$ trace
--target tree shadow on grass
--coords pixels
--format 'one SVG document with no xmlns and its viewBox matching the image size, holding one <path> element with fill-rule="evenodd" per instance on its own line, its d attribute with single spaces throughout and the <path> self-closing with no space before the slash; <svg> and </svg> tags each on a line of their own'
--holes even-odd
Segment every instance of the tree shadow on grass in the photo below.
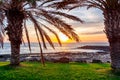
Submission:
<svg viewBox="0 0 120 80">
<path fill-rule="evenodd" d="M 120 80 L 120 71 L 114 71 L 113 69 L 109 69 L 108 71 L 107 69 L 107 76 L 108 80 Z"/>
<path fill-rule="evenodd" d="M 81 62 L 71 62 L 68 64 L 73 65 L 84 65 L 89 66 L 89 63 Z"/>
<path fill-rule="evenodd" d="M 15 66 L 13 66 L 9 64 L 1 66 L 0 65 L 0 70 L 5 70 L 3 71 L 8 70 L 6 71 L 10 70 L 14 70 L 18 68 L 23 67 L 23 65 Z"/>
<path fill-rule="evenodd" d="M 0 70 L 13 70 L 17 67 L 14 66 L 8 65 L 3 65 L 5 66 L 0 66 Z"/>
<path fill-rule="evenodd" d="M 119 76 L 120 78 L 120 70 L 115 70 L 111 69 L 110 73 L 116 76 Z"/>
</svg>

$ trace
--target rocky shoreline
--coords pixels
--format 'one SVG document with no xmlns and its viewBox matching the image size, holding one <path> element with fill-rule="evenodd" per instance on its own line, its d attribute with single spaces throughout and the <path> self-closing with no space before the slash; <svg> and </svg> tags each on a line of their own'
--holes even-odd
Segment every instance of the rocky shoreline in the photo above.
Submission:
<svg viewBox="0 0 120 80">
<path fill-rule="evenodd" d="M 64 62 L 62 63 L 67 62 L 86 62 L 84 63 L 99 62 L 104 63 L 109 62 L 109 63 L 111 62 L 110 55 L 109 46 L 81 46 L 83 47 L 78 47 L 75 49 L 86 49 L 99 50 L 103 50 L 100 52 L 95 52 L 97 53 L 91 52 L 64 52 L 48 53 L 43 53 L 45 60 L 45 61 L 58 62 Z M 39 61 L 41 60 L 40 53 L 28 53 L 24 54 L 20 54 L 20 59 L 21 63 L 23 61 Z M 1 54 L 0 57 L 0 61 L 10 61 L 10 54 Z"/>
<path fill-rule="evenodd" d="M 43 53 L 44 55 L 45 61 L 56 62 L 62 62 L 62 63 L 66 62 L 64 63 L 68 62 L 66 63 L 71 62 L 86 62 L 84 63 L 99 62 L 104 63 L 109 62 L 110 63 L 111 62 L 110 57 L 110 56 L 109 52 L 103 52 L 93 53 L 79 52 L 74 53 L 76 52 L 72 53 L 73 52 L 58 52 L 56 53 Z M 40 61 L 41 57 L 40 58 L 40 53 L 31 53 L 27 54 L 21 54 L 20 56 L 20 60 L 21 62 L 26 61 Z M 0 61 L 10 61 L 10 54 L 3 54 L 1 55 L 0 56 Z"/>
</svg>

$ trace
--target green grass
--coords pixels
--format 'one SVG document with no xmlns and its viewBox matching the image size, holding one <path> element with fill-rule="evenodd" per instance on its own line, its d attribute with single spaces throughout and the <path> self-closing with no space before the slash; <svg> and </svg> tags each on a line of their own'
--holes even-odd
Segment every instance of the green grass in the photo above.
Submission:
<svg viewBox="0 0 120 80">
<path fill-rule="evenodd" d="M 110 64 L 91 64 L 75 63 L 64 64 L 60 63 L 49 63 L 51 62 L 46 63 L 46 67 L 44 67 L 38 62 L 25 62 L 21 63 L 21 66 L 19 67 L 12 67 L 8 65 L 10 63 L 8 62 L 0 62 L 0 80 L 120 80 L 120 76 L 118 75 L 113 74 L 111 71 Z"/>
</svg>

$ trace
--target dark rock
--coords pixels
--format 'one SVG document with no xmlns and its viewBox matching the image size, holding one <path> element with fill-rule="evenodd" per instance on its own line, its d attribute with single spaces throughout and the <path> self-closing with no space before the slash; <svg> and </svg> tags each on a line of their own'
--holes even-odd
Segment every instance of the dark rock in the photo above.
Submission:
<svg viewBox="0 0 120 80">
<path fill-rule="evenodd" d="M 58 61 L 62 63 L 69 63 L 69 58 L 65 57 L 63 57 L 58 60 Z"/>
<path fill-rule="evenodd" d="M 20 58 L 20 62 L 23 62 L 27 60 L 24 58 Z"/>
<path fill-rule="evenodd" d="M 110 61 L 107 61 L 107 63 L 110 63 Z"/>
<path fill-rule="evenodd" d="M 65 57 L 60 58 L 58 60 L 56 59 L 52 59 L 51 58 L 52 62 L 57 63 L 69 63 L 70 62 L 69 58 Z"/>
<path fill-rule="evenodd" d="M 56 63 L 60 61 L 59 60 L 53 58 L 49 61 Z"/>
<path fill-rule="evenodd" d="M 0 61 L 6 61 L 6 59 L 4 58 L 0 58 Z"/>
<path fill-rule="evenodd" d="M 41 60 L 36 57 L 26 57 L 25 59 L 21 59 L 21 61 L 34 61 L 32 62 L 36 61 L 40 61 Z"/>
<path fill-rule="evenodd" d="M 3 58 L 5 56 L 1 55 L 0 54 L 0 58 Z"/>
<path fill-rule="evenodd" d="M 93 58 L 92 63 L 103 63 L 101 62 L 103 61 L 94 59 Z"/>
<path fill-rule="evenodd" d="M 87 61 L 87 58 L 80 58 L 78 59 L 74 62 L 86 63 L 87 63 L 86 59 Z"/>
<path fill-rule="evenodd" d="M 34 61 L 32 62 L 37 61 L 39 61 L 35 58 L 32 58 L 27 61 Z"/>
</svg>

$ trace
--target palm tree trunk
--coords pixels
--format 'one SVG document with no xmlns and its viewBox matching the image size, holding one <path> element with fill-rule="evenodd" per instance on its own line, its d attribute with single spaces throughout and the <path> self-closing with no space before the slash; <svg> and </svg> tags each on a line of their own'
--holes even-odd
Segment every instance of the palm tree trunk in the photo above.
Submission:
<svg viewBox="0 0 120 80">
<path fill-rule="evenodd" d="M 16 44 L 13 42 L 11 42 L 11 58 L 10 63 L 11 65 L 15 65 L 16 66 L 20 64 L 20 59 L 19 61 L 20 57 L 20 44 Z"/>
<path fill-rule="evenodd" d="M 15 66 L 19 65 L 20 61 L 19 58 L 20 60 L 20 45 L 22 42 L 22 25 L 24 17 L 24 14 L 23 13 L 19 11 L 19 8 L 18 10 L 15 6 L 14 8 L 9 9 L 11 10 L 6 11 L 6 14 L 8 22 L 8 27 L 4 30 L 6 30 L 9 38 L 9 40 L 11 44 L 11 59 L 10 63 L 11 65 L 15 65 Z"/>
<path fill-rule="evenodd" d="M 111 56 L 111 62 L 112 60 L 111 65 L 111 66 L 114 70 L 119 71 L 120 71 L 120 41 L 115 41 L 117 42 L 110 42 Z"/>
<path fill-rule="evenodd" d="M 110 46 L 111 54 L 110 52 L 111 60 L 111 66 L 115 71 L 119 71 L 118 70 L 120 71 L 120 12 L 119 9 L 117 10 L 109 10 L 104 12 L 105 22 L 105 29 L 106 33 Z"/>
</svg>

